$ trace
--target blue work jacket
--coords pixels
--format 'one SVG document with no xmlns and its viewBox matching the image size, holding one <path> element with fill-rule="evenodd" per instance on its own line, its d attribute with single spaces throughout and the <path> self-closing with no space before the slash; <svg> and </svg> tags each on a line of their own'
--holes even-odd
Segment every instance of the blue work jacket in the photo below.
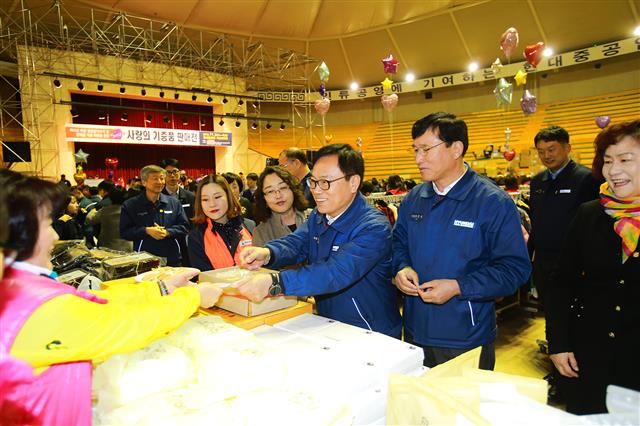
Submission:
<svg viewBox="0 0 640 426">
<path fill-rule="evenodd" d="M 314 295 L 318 314 L 349 324 L 396 337 L 400 337 L 401 321 L 397 305 L 396 290 L 391 281 L 391 231 L 389 223 L 385 216 L 367 203 L 364 197 L 358 194 L 346 211 L 332 224 L 328 226 L 325 215 L 314 210 L 307 221 L 299 226 L 294 233 L 266 244 L 272 256 L 268 267 L 279 268 L 308 261 L 307 265 L 298 269 L 281 271 L 281 278 L 287 295 L 305 296 Z"/>
<path fill-rule="evenodd" d="M 177 239 L 185 236 L 190 226 L 180 201 L 175 198 L 162 193 L 158 201 L 155 205 L 147 199 L 145 191 L 125 201 L 122 206 L 120 220 L 120 234 L 123 239 L 133 241 L 133 247 L 135 251 L 145 251 L 160 257 L 166 257 L 168 266 L 180 266 L 181 250 Z M 156 240 L 147 234 L 145 228 L 153 226 L 154 222 L 163 227 L 170 233 L 167 237 L 161 240 Z"/>
<path fill-rule="evenodd" d="M 395 273 L 408 265 L 417 272 L 421 284 L 436 279 L 456 279 L 462 293 L 443 304 L 424 303 L 419 296 L 404 296 L 404 325 L 418 345 L 459 349 L 472 348 L 494 341 L 496 336 L 495 298 L 512 294 L 527 281 L 531 271 L 531 265 L 521 229 L 520 220 L 515 204 L 502 189 L 469 169 L 443 200 L 437 202 L 431 181 L 417 186 L 402 201 L 393 234 L 393 264 Z"/>
</svg>

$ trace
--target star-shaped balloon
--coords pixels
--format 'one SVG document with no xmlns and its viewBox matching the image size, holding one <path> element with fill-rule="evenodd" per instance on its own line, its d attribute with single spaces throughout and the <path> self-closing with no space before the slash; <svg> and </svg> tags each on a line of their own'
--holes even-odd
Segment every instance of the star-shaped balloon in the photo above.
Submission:
<svg viewBox="0 0 640 426">
<path fill-rule="evenodd" d="M 500 59 L 499 58 L 495 58 L 497 59 L 492 63 L 491 68 L 495 76 L 497 76 L 501 73 L 503 65 L 502 64 Z"/>
<path fill-rule="evenodd" d="M 318 72 L 320 80 L 324 82 L 328 81 L 330 75 L 330 71 L 328 66 L 327 66 L 325 62 L 323 62 L 319 65 L 318 70 Z"/>
<path fill-rule="evenodd" d="M 393 84 L 393 80 L 391 80 L 387 77 L 382 81 L 380 82 L 384 89 L 385 90 L 390 90 Z"/>
<path fill-rule="evenodd" d="M 527 73 L 521 69 L 519 69 L 514 78 L 518 86 L 525 85 L 526 83 L 527 77 Z"/>
<path fill-rule="evenodd" d="M 526 114 L 532 114 L 536 112 L 537 108 L 537 101 L 536 96 L 532 94 L 529 90 L 525 90 L 523 95 L 520 101 L 522 111 Z"/>
<path fill-rule="evenodd" d="M 87 163 L 88 156 L 90 155 L 90 154 L 83 152 L 82 148 L 81 150 L 80 148 L 74 155 L 76 164 L 77 163 Z"/>
<path fill-rule="evenodd" d="M 500 78 L 493 92 L 495 95 L 498 107 L 507 106 L 511 104 L 512 100 L 513 88 L 513 84 L 507 82 L 507 80 L 503 78 Z"/>
<path fill-rule="evenodd" d="M 399 63 L 393 56 L 392 54 L 389 54 L 389 56 L 385 58 L 382 59 L 383 67 L 384 65 L 384 70 L 386 74 L 396 74 L 398 69 Z"/>
</svg>

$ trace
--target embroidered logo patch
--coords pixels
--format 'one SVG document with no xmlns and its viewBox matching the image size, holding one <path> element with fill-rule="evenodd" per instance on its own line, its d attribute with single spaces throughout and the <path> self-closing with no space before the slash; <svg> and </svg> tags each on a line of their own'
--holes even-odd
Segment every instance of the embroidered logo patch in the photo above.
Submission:
<svg viewBox="0 0 640 426">
<path fill-rule="evenodd" d="M 468 228 L 474 228 L 475 223 L 473 222 L 457 220 L 454 220 L 454 226 L 456 226 Z"/>
<path fill-rule="evenodd" d="M 333 247 L 332 245 L 332 250 L 333 252 L 337 252 L 339 250 L 339 246 L 335 245 Z"/>
<path fill-rule="evenodd" d="M 422 220 L 423 216 L 423 214 L 421 213 L 412 213 L 410 216 L 411 219 L 415 221 L 419 221 Z"/>
</svg>

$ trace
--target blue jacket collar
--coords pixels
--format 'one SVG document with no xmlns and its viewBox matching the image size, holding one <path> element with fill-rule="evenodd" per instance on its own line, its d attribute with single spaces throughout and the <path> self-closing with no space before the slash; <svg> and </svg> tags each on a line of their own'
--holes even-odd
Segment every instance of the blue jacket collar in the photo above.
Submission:
<svg viewBox="0 0 640 426">
<path fill-rule="evenodd" d="M 161 192 L 160 196 L 158 201 L 159 205 L 165 205 L 169 204 L 170 200 L 170 196 L 165 194 Z M 143 191 L 142 193 L 138 195 L 138 196 L 143 203 L 147 204 L 151 204 L 154 205 L 148 199 L 146 195 L 146 191 Z"/>
<path fill-rule="evenodd" d="M 556 177 L 556 180 L 560 177 L 565 175 L 567 173 L 575 168 L 575 162 L 571 159 L 569 159 L 568 163 L 562 168 Z M 543 174 L 542 179 L 543 181 L 554 180 L 549 169 L 548 170 L 547 168 L 546 173 Z"/>
<path fill-rule="evenodd" d="M 469 167 L 458 183 L 447 193 L 446 197 L 460 201 L 464 200 L 473 186 L 478 175 Z M 430 198 L 436 195 L 431 182 L 426 182 L 419 186 L 420 188 L 419 196 L 425 198 Z"/>
<path fill-rule="evenodd" d="M 349 230 L 354 220 L 360 218 L 360 212 L 367 202 L 362 194 L 358 192 L 358 193 L 351 204 L 347 209 L 334 223 L 330 226 L 340 232 L 344 232 Z M 326 215 L 316 211 L 317 215 L 315 221 L 317 224 L 326 223 Z"/>
</svg>

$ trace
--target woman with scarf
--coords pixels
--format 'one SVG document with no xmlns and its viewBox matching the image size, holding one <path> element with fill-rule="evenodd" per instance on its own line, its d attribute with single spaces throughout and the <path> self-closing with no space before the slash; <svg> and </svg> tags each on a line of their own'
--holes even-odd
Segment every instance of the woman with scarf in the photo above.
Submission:
<svg viewBox="0 0 640 426">
<path fill-rule="evenodd" d="M 241 207 L 238 199 L 234 195 L 225 177 L 216 174 L 204 177 L 199 183 L 196 194 L 194 226 L 188 236 L 187 242 L 191 264 L 202 271 L 225 268 L 240 265 L 239 255 L 241 250 L 252 245 L 252 233 L 255 227 L 254 221 L 241 217 Z"/>
<path fill-rule="evenodd" d="M 640 120 L 609 126 L 596 137 L 593 172 L 606 180 L 600 187 L 600 198 L 581 205 L 570 227 L 561 256 L 551 296 L 547 322 L 547 335 L 552 361 L 563 377 L 567 401 L 567 410 L 575 414 L 606 413 L 606 387 L 611 384 L 640 391 L 640 364 L 638 360 L 638 342 L 640 338 L 640 248 L 638 244 L 640 233 Z"/>
<path fill-rule="evenodd" d="M 308 204 L 301 186 L 297 182 L 293 176 L 284 168 L 273 166 L 267 166 L 258 178 L 257 189 L 254 195 L 255 204 L 254 213 L 259 223 L 254 232 L 253 244 L 262 247 L 269 241 L 283 237 L 295 231 L 301 224 L 305 222 L 307 217 L 305 213 Z"/>
</svg>

